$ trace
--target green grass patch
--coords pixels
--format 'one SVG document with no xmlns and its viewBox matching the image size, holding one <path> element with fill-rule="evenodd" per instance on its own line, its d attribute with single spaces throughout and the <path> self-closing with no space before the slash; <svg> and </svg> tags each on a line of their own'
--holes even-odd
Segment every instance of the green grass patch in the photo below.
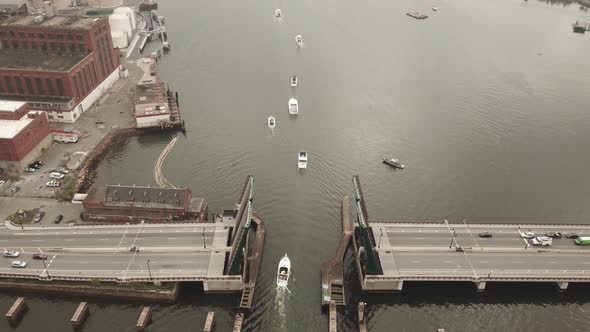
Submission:
<svg viewBox="0 0 590 332">
<path fill-rule="evenodd" d="M 62 179 L 62 186 L 57 190 L 55 195 L 57 200 L 60 201 L 71 201 L 73 198 L 75 194 L 75 182 L 74 180 L 71 176 L 67 175 Z"/>
<path fill-rule="evenodd" d="M 14 212 L 14 213 L 9 215 L 8 218 L 12 223 L 17 224 L 25 224 L 32 223 L 34 216 L 34 211 L 32 210 L 20 210 L 20 214 L 19 211 Z"/>
</svg>

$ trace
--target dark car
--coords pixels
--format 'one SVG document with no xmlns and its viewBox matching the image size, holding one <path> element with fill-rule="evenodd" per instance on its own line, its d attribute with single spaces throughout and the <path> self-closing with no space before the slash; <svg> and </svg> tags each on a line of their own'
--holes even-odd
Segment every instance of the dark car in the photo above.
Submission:
<svg viewBox="0 0 590 332">
<path fill-rule="evenodd" d="M 564 236 L 569 239 L 576 239 L 580 236 L 578 234 L 574 233 L 565 233 L 565 235 Z"/>
<path fill-rule="evenodd" d="M 38 160 L 32 163 L 39 166 L 41 166 L 45 165 L 44 162 Z"/>
<path fill-rule="evenodd" d="M 61 222 L 63 219 L 63 215 L 59 215 L 54 219 L 54 223 L 56 223 L 56 224 Z"/>
<path fill-rule="evenodd" d="M 33 254 L 32 258 L 35 260 L 47 260 L 47 255 L 36 253 L 38 254 Z"/>
<path fill-rule="evenodd" d="M 562 233 L 558 232 L 548 232 L 544 234 L 546 235 L 545 236 L 553 238 L 562 238 Z"/>
<path fill-rule="evenodd" d="M 494 235 L 490 232 L 486 232 L 488 231 L 479 233 L 479 237 L 484 238 L 490 238 Z"/>
</svg>

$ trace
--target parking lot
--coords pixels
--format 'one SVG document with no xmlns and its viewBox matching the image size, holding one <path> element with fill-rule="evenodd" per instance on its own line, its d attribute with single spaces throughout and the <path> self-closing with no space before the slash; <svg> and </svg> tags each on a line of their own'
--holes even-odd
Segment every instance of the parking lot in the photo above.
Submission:
<svg viewBox="0 0 590 332">
<path fill-rule="evenodd" d="M 80 214 L 83 210 L 82 205 L 62 202 L 58 202 L 54 199 L 50 198 L 37 198 L 25 199 L 14 197 L 5 197 L 0 200 L 0 222 L 6 221 L 6 217 L 20 209 L 25 210 L 41 209 L 46 213 L 39 224 L 53 224 L 55 218 L 59 215 L 63 215 L 64 217 L 60 224 L 65 224 L 80 221 Z"/>
<path fill-rule="evenodd" d="M 50 123 L 51 128 L 72 129 L 90 134 L 76 143 L 60 143 L 54 142 L 48 150 L 38 159 L 46 164 L 36 171 L 31 173 L 23 172 L 19 178 L 10 178 L 0 177 L 0 180 L 7 181 L 0 188 L 0 196 L 43 198 L 50 198 L 55 197 L 55 188 L 47 187 L 46 183 L 51 180 L 49 176 L 52 170 L 62 167 L 67 169 L 67 163 L 71 156 L 77 153 L 90 153 L 105 136 L 114 128 L 125 128 L 133 126 L 132 107 L 132 101 L 133 89 L 139 76 L 139 69 L 136 65 L 130 63 L 126 64 L 130 74 L 129 78 L 120 78 L 97 104 L 90 108 L 73 124 Z M 16 186 L 21 187 L 19 191 L 13 194 L 10 190 Z M 70 170 L 70 176 L 76 176 L 75 170 Z"/>
</svg>

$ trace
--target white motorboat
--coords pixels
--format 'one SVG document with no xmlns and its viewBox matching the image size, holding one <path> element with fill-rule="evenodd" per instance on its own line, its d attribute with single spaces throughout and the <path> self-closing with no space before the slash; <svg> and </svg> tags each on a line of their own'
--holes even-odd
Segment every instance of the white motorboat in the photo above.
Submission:
<svg viewBox="0 0 590 332">
<path fill-rule="evenodd" d="M 290 98 L 288 104 L 289 114 L 292 115 L 298 115 L 299 111 L 298 107 L 298 103 L 297 99 L 293 98 Z"/>
<path fill-rule="evenodd" d="M 302 47 L 303 45 L 302 37 L 301 35 L 297 35 L 295 38 L 296 42 L 299 47 Z"/>
<path fill-rule="evenodd" d="M 271 129 L 274 129 L 276 125 L 276 121 L 275 117 L 271 116 L 269 116 L 267 120 L 268 127 Z"/>
<path fill-rule="evenodd" d="M 305 151 L 301 151 L 298 155 L 298 168 L 301 169 L 306 169 L 307 167 L 307 160 L 308 162 L 307 154 Z"/>
<path fill-rule="evenodd" d="M 297 87 L 298 79 L 296 75 L 293 75 L 291 79 L 291 87 Z"/>
<path fill-rule="evenodd" d="M 434 7 L 433 5 L 432 10 L 436 12 L 437 10 L 438 12 L 438 9 L 435 5 Z"/>
<path fill-rule="evenodd" d="M 275 17 L 278 18 L 280 18 L 282 14 L 280 9 L 276 9 L 275 13 Z"/>
<path fill-rule="evenodd" d="M 278 266 L 277 275 L 277 286 L 280 287 L 287 287 L 290 274 L 291 270 L 291 265 L 290 260 L 287 255 L 286 253 L 285 255 L 280 261 Z"/>
</svg>

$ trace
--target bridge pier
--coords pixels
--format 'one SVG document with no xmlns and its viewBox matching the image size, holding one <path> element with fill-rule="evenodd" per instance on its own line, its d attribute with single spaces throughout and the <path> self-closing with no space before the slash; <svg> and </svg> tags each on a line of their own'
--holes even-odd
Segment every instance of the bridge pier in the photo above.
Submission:
<svg viewBox="0 0 590 332">
<path fill-rule="evenodd" d="M 484 291 L 486 286 L 486 282 L 484 281 L 478 281 L 480 282 L 475 282 L 475 285 L 478 293 L 479 291 L 480 293 Z"/>
<path fill-rule="evenodd" d="M 557 286 L 558 286 L 560 291 L 564 291 L 568 288 L 569 282 L 557 282 Z"/>
</svg>

